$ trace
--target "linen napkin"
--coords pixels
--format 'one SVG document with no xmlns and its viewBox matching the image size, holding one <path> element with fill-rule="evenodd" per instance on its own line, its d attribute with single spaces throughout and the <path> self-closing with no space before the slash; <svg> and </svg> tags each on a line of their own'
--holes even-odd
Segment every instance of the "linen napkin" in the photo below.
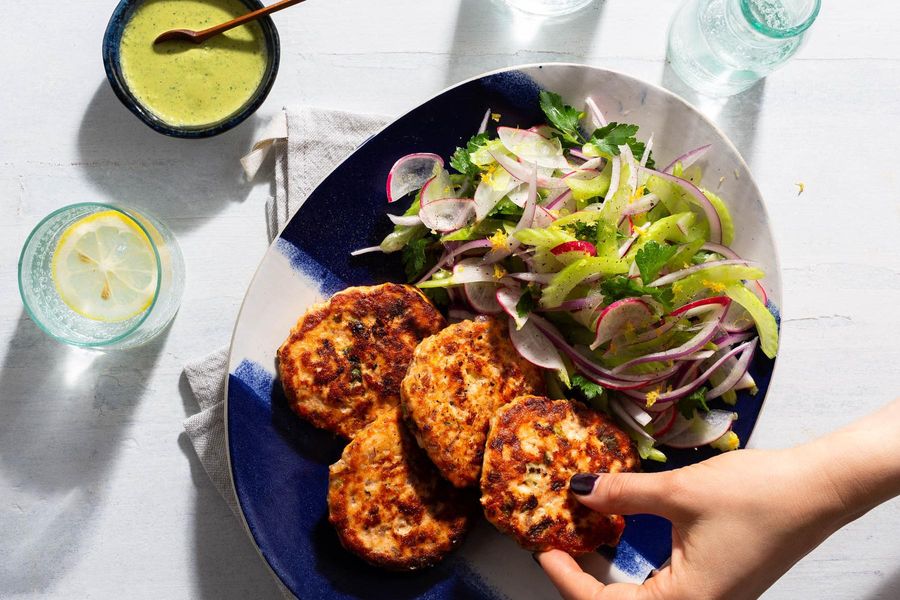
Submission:
<svg viewBox="0 0 900 600">
<path fill-rule="evenodd" d="M 286 109 L 275 117 L 263 131 L 261 138 L 241 161 L 248 179 L 253 179 L 267 163 L 267 156 L 274 154 L 274 195 L 266 202 L 265 213 L 269 241 L 273 240 L 312 191 L 334 166 L 387 123 L 388 117 L 305 107 L 298 109 Z M 231 474 L 227 467 L 224 421 L 224 390 L 227 373 L 228 347 L 185 365 L 184 374 L 200 410 L 184 420 L 183 426 L 206 472 L 235 515 L 239 515 L 238 505 L 233 491 Z M 279 580 L 278 585 L 286 596 L 293 597 Z"/>
</svg>

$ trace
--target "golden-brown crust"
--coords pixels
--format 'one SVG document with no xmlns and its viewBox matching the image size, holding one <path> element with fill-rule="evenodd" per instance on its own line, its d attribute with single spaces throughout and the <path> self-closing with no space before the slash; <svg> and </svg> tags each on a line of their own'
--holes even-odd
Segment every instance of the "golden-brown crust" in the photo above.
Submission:
<svg viewBox="0 0 900 600">
<path fill-rule="evenodd" d="M 505 319 L 480 318 L 475 320 L 457 323 L 422 341 L 416 349 L 408 371 L 401 385 L 402 407 L 410 429 L 444 477 L 458 487 L 472 486 L 478 482 L 490 418 L 500 406 L 523 394 L 543 392 L 543 379 L 539 369 L 522 358 L 511 344 Z"/>
<path fill-rule="evenodd" d="M 398 406 L 400 384 L 416 346 L 423 339 L 445 327 L 445 319 L 418 290 L 410 286 L 390 283 L 378 286 L 349 288 L 336 294 L 328 301 L 311 307 L 300 319 L 278 351 L 279 374 L 288 400 L 294 411 L 317 427 L 350 438 L 387 408 Z"/>
<path fill-rule="evenodd" d="M 603 416 L 575 402 L 525 395 L 502 407 L 493 420 L 488 438 L 481 481 L 482 493 L 481 501 L 486 518 L 501 531 L 510 535 L 529 551 L 563 550 L 573 555 L 588 553 L 603 544 L 616 545 L 624 527 L 624 519 L 617 515 L 604 515 L 588 509 L 570 494 L 567 483 L 573 474 L 632 471 L 639 467 L 639 458 L 630 438 Z"/>
<path fill-rule="evenodd" d="M 476 501 L 470 494 L 455 488 L 442 479 L 404 426 L 397 408 L 384 412 L 373 422 L 357 434 L 344 450 L 341 459 L 330 467 L 328 499 L 329 519 L 334 526 L 344 547 L 373 565 L 396 570 L 413 570 L 433 565 L 441 560 L 460 543 L 471 520 Z"/>
</svg>

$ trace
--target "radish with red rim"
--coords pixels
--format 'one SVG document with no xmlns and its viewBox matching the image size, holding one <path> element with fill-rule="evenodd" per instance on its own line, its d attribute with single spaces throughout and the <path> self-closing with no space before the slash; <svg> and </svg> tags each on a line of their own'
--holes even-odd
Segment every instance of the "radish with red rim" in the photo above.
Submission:
<svg viewBox="0 0 900 600">
<path fill-rule="evenodd" d="M 433 178 L 444 165 L 444 161 L 439 155 L 431 153 L 413 153 L 400 158 L 395 162 L 388 175 L 386 183 L 386 193 L 389 203 L 395 202 L 413 191 L 420 189 L 429 179 Z"/>
<path fill-rule="evenodd" d="M 706 413 L 697 414 L 686 429 L 678 434 L 665 440 L 665 445 L 679 449 L 695 448 L 709 444 L 720 438 L 728 432 L 737 418 L 736 413 L 714 409 Z"/>
<path fill-rule="evenodd" d="M 630 327 L 634 330 L 642 329 L 657 321 L 657 316 L 651 306 L 645 301 L 640 298 L 631 297 L 616 301 L 608 306 L 599 314 L 596 325 L 594 342 L 589 346 L 592 350 L 609 341 Z"/>
</svg>

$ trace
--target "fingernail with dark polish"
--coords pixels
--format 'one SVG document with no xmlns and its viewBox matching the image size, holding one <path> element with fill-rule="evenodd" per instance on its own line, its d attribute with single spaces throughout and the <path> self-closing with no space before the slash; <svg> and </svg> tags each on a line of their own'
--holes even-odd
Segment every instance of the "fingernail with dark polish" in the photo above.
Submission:
<svg viewBox="0 0 900 600">
<path fill-rule="evenodd" d="M 583 496 L 591 493 L 598 477 L 598 475 L 594 474 L 580 473 L 571 477 L 569 484 L 569 488 L 574 494 Z"/>
</svg>

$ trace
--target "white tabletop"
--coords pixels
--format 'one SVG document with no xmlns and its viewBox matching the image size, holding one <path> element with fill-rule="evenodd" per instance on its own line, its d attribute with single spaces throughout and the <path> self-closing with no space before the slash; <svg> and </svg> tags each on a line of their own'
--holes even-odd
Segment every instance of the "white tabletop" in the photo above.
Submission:
<svg viewBox="0 0 900 600">
<path fill-rule="evenodd" d="M 181 429 L 181 420 L 196 410 L 180 372 L 185 362 L 227 344 L 243 293 L 266 246 L 263 204 L 270 186 L 243 184 L 237 161 L 267 118 L 284 105 L 302 103 L 396 115 L 457 81 L 494 68 L 540 61 L 575 61 L 620 70 L 688 94 L 664 64 L 665 32 L 675 1 L 610 0 L 556 23 L 525 20 L 490 0 L 363 1 L 313 0 L 277 16 L 283 51 L 279 80 L 257 116 L 230 133 L 205 141 L 174 141 L 152 132 L 121 106 L 105 82 L 99 44 L 114 0 L 40 1 L 5 4 L 5 32 L 0 42 L 0 352 L 0 597 L 101 598 L 274 598 L 279 596 L 250 540 L 211 485 Z M 863 7 L 851 2 L 826 2 L 807 45 L 786 68 L 729 102 L 692 100 L 720 124 L 745 156 L 765 196 L 784 270 L 783 343 L 774 381 L 752 444 L 758 447 L 785 447 L 827 432 L 900 394 L 900 270 L 900 213 L 897 201 L 896 148 L 900 133 L 900 46 L 895 31 L 900 5 L 889 0 L 874 0 Z M 64 204 L 87 200 L 114 201 L 150 209 L 174 228 L 186 257 L 188 276 L 182 311 L 163 338 L 138 351 L 97 355 L 64 347 L 46 339 L 23 313 L 16 286 L 16 260 L 25 236 L 43 215 Z M 827 541 L 774 586 L 766 598 L 894 599 L 900 597 L 900 501 L 875 509 Z"/>
</svg>

